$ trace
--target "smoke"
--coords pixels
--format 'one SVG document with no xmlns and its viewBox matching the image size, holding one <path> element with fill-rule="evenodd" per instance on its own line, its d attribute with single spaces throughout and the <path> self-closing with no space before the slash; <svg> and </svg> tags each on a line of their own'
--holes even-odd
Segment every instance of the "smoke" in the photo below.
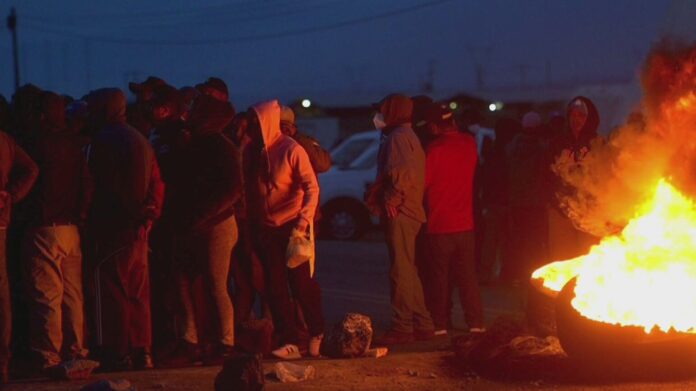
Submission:
<svg viewBox="0 0 696 391">
<path fill-rule="evenodd" d="M 624 125 L 614 131 L 607 140 L 599 139 L 594 141 L 589 151 L 580 163 L 559 158 L 552 166 L 552 170 L 569 186 L 576 190 L 569 195 L 558 195 L 562 206 L 578 228 L 599 237 L 611 235 L 621 230 L 634 215 L 638 206 L 652 195 L 660 179 L 664 177 L 681 191 L 693 198 L 696 194 L 696 60 L 696 44 L 687 45 L 663 40 L 652 49 L 643 66 L 641 78 L 643 93 L 640 112 L 631 116 Z"/>
</svg>

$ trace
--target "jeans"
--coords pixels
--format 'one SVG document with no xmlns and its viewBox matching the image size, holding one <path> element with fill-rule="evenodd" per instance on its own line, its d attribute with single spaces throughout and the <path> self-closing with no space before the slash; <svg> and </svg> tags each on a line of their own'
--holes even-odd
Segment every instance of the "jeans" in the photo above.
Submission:
<svg viewBox="0 0 696 391">
<path fill-rule="evenodd" d="M 389 252 L 390 262 L 391 303 L 392 307 L 392 330 L 405 333 L 412 333 L 415 329 L 421 331 L 430 331 L 434 328 L 432 320 L 425 303 L 422 284 L 416 266 L 416 239 L 422 223 L 400 213 L 396 218 L 387 220 L 386 239 Z"/>
<path fill-rule="evenodd" d="M 185 239 L 184 247 L 177 256 L 184 258 L 177 262 L 179 291 L 183 314 L 183 332 L 182 339 L 190 343 L 196 344 L 200 342 L 217 343 L 230 346 L 234 346 L 234 309 L 228 289 L 231 255 L 238 238 L 237 224 L 234 215 L 203 233 L 196 233 Z M 218 341 L 209 341 L 208 338 L 216 338 Z"/>
<path fill-rule="evenodd" d="M 0 368 L 7 365 L 11 356 L 10 351 L 10 347 L 12 328 L 11 300 L 9 283 L 7 271 L 7 260 L 6 247 L 7 229 L 4 227 L 0 227 Z"/>
<path fill-rule="evenodd" d="M 293 269 L 287 268 L 286 251 L 293 226 L 291 223 L 280 227 L 261 227 L 257 236 L 255 246 L 264 270 L 266 294 L 273 318 L 275 328 L 279 331 L 281 344 L 299 344 L 299 332 L 291 303 L 289 288 L 302 310 L 311 336 L 316 336 L 324 333 L 325 328 L 321 298 L 321 291 L 317 280 L 310 276 L 309 261 Z"/>
<path fill-rule="evenodd" d="M 29 231 L 24 243 L 25 279 L 30 305 L 30 348 L 41 355 L 45 367 L 61 363 L 61 352 L 67 359 L 87 357 L 87 351 L 84 347 L 84 304 L 82 284 L 82 256 L 79 231 L 75 225 L 63 225 L 36 228 Z"/>
<path fill-rule="evenodd" d="M 474 251 L 474 231 L 465 231 L 460 233 L 442 234 L 428 234 L 427 238 L 430 257 L 428 287 L 431 292 L 428 296 L 432 299 L 428 306 L 432 314 L 436 329 L 447 329 L 450 309 L 448 302 L 452 294 L 452 286 L 458 288 L 461 304 L 463 308 L 468 327 L 483 327 L 484 323 L 481 299 L 477 278 Z M 452 285 L 447 283 L 453 281 Z"/>
</svg>

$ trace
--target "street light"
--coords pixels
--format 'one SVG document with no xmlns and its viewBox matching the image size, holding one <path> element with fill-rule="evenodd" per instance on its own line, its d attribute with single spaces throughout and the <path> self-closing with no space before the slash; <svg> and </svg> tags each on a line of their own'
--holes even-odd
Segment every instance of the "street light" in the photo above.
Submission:
<svg viewBox="0 0 696 391">
<path fill-rule="evenodd" d="M 312 102 L 308 99 L 303 99 L 301 102 L 302 107 L 305 108 L 310 108 L 312 104 Z"/>
</svg>

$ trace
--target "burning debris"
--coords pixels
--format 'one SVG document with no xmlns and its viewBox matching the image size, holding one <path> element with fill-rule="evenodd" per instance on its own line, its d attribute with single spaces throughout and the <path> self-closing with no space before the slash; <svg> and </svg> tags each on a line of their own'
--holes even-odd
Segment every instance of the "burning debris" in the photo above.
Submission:
<svg viewBox="0 0 696 391">
<path fill-rule="evenodd" d="M 696 207 L 693 200 L 696 196 L 696 142 L 691 133 L 696 130 L 696 46 L 687 47 L 665 42 L 655 48 L 647 60 L 642 77 L 644 96 L 640 115 L 636 115 L 623 127 L 614 131 L 606 142 L 597 142 L 580 162 L 558 159 L 551 168 L 573 191 L 559 196 L 562 206 L 578 228 L 603 238 L 588 254 L 569 260 L 555 262 L 534 271 L 531 283 L 542 292 L 556 299 L 556 314 L 559 339 L 565 351 L 576 359 L 590 359 L 643 369 L 648 365 L 665 373 L 693 373 L 696 369 L 696 283 Z"/>
</svg>

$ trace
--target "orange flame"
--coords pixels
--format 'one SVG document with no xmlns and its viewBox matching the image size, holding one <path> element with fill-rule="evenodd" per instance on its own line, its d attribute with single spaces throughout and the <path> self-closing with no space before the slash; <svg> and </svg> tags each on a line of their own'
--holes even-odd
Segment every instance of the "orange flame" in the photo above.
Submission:
<svg viewBox="0 0 696 391">
<path fill-rule="evenodd" d="M 618 235 L 606 237 L 586 255 L 571 260 L 552 263 L 536 270 L 532 276 L 533 283 L 551 294 L 558 293 L 571 278 L 578 277 L 572 306 L 581 314 L 590 319 L 611 324 L 642 327 L 649 334 L 654 328 L 667 332 L 673 329 L 679 332 L 696 333 L 696 208 L 693 201 L 687 198 L 665 180 L 661 179 L 655 188 L 653 196 L 638 208 L 636 215 Z"/>
</svg>

